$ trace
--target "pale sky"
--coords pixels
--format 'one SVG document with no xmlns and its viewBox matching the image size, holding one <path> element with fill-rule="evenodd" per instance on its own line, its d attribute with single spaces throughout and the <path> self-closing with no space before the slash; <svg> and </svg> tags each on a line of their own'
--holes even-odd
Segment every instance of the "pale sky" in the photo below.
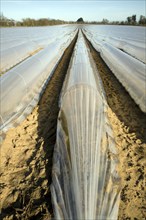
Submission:
<svg viewBox="0 0 146 220">
<path fill-rule="evenodd" d="M 136 14 L 138 20 L 140 15 L 146 15 L 146 4 L 145 0 L 95 0 L 91 1 L 87 0 L 82 0 L 78 1 L 76 0 L 72 1 L 66 0 L 62 1 L 62 0 L 55 1 L 49 0 L 1 0 L 1 11 L 3 15 L 9 18 L 12 18 L 16 20 L 20 20 L 28 17 L 37 19 L 42 18 L 51 18 L 64 20 L 69 21 L 76 21 L 80 16 L 86 21 L 101 21 L 104 17 L 110 21 L 114 21 L 118 20 L 119 21 L 126 20 L 127 17 Z"/>
</svg>

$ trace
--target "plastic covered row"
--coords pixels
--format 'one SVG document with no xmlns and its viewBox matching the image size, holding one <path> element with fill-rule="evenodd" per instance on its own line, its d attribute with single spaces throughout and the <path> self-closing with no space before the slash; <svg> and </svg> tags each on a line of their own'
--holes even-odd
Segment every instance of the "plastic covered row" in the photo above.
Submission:
<svg viewBox="0 0 146 220">
<path fill-rule="evenodd" d="M 123 37 L 119 37 L 111 32 L 112 33 L 108 33 L 107 31 L 107 35 L 100 34 L 96 30 L 96 26 L 95 28 L 91 28 L 91 31 L 89 26 L 88 25 L 85 29 L 85 30 L 88 34 L 89 31 L 90 36 L 94 37 L 96 40 L 97 41 L 103 41 L 104 44 L 104 41 L 114 46 L 115 47 L 120 49 L 124 51 L 141 61 L 145 63 L 146 63 L 146 48 L 145 42 L 146 40 L 144 35 L 143 38 L 144 39 L 138 40 L 140 39 L 135 40 L 133 35 L 130 39 L 126 37 L 126 35 L 122 38 Z M 130 28 L 129 31 L 130 31 L 134 30 Z M 128 35 L 128 30 L 127 32 L 127 37 Z M 137 36 L 136 33 L 135 35 Z M 113 29 L 113 26 L 112 27 Z M 122 27 L 121 28 L 122 30 Z"/>
<path fill-rule="evenodd" d="M 35 50 L 39 49 L 39 46 L 37 45 L 32 41 L 30 42 L 24 43 L 16 46 L 14 47 L 9 48 L 5 50 L 1 51 L 1 61 L 0 72 L 2 73 L 9 69 L 26 58 L 32 54 Z"/>
<path fill-rule="evenodd" d="M 142 47 L 145 45 L 145 40 L 146 36 L 145 35 L 145 27 L 137 26 L 130 26 L 112 25 L 84 25 L 84 27 L 82 27 L 91 33 L 95 35 L 94 36 L 96 35 L 96 37 L 98 36 L 113 37 L 119 39 L 123 39 L 130 42 L 135 45 Z"/>
<path fill-rule="evenodd" d="M 133 41 L 133 45 L 131 40 L 129 43 L 129 41 L 122 39 L 115 38 L 111 37 L 100 37 L 98 38 L 97 36 L 97 40 L 99 39 L 108 43 L 115 47 L 120 49 L 126 52 L 137 59 L 145 63 L 146 63 L 146 47 L 144 46 L 145 47 L 138 46 L 139 42 L 137 42 Z"/>
<path fill-rule="evenodd" d="M 131 44 L 132 42 L 129 43 L 129 42 L 122 40 L 110 37 L 107 38 L 106 36 L 104 39 L 103 37 L 103 40 L 117 48 L 118 48 L 124 51 L 141 61 L 145 63 L 146 63 L 146 47 L 142 47 L 135 45 Z M 135 43 L 136 45 L 136 42 Z"/>
<path fill-rule="evenodd" d="M 71 32 L 75 31 L 76 27 L 77 26 L 66 26 L 66 28 L 63 24 L 63 26 L 59 26 L 58 28 L 54 27 L 40 28 L 41 29 L 36 28 L 32 29 L 33 28 L 28 28 L 27 32 L 30 34 L 22 37 L 21 32 L 22 30 L 22 34 L 25 30 L 25 28 L 21 29 L 13 29 L 14 34 L 12 34 L 12 40 L 9 34 L 9 38 L 4 39 L 4 35 L 5 36 L 3 32 L 5 30 L 2 30 L 1 38 L 1 49 L 0 51 L 1 55 L 1 59 L 0 72 L 2 73 L 8 70 L 26 58 L 32 55 L 37 52 L 37 51 L 46 47 L 50 44 L 66 36 L 71 34 Z M 36 32 L 37 30 L 38 34 L 36 36 Z M 41 34 L 38 32 L 42 32 Z M 32 36 L 30 35 L 32 32 Z"/>
<path fill-rule="evenodd" d="M 26 113 L 29 114 L 34 106 L 35 106 L 38 100 L 46 82 L 52 75 L 54 70 L 64 51 L 71 42 L 77 32 L 76 30 L 69 35 L 51 44 L 46 48 L 20 64 L 10 70 L 1 77 L 1 92 L 0 101 L 1 105 L 0 122 L 0 127 L 4 133 L 9 127 L 12 127 L 17 122 L 19 123 Z"/>
<path fill-rule="evenodd" d="M 53 207 L 55 219 L 82 219 L 86 220 L 101 219 L 112 219 L 116 220 L 118 215 L 120 189 L 119 184 L 119 178 L 117 172 L 117 153 L 113 136 L 112 130 L 109 124 L 107 114 L 107 106 L 101 81 L 89 54 L 85 42 L 81 33 L 80 33 L 75 47 L 73 55 L 63 87 L 60 100 L 60 110 L 58 118 L 57 131 L 57 138 L 54 152 L 51 189 Z"/>
<path fill-rule="evenodd" d="M 56 25 L 54 26 L 36 27 L 27 27 L 5 28 L 1 28 L 1 33 L 0 37 L 1 41 L 1 45 L 0 49 L 1 51 L 21 44 L 29 42 L 29 41 L 38 42 L 40 43 L 46 39 L 46 46 L 50 40 L 58 38 L 63 34 L 68 33 L 74 28 L 74 25 Z"/>
<path fill-rule="evenodd" d="M 101 56 L 105 62 L 109 67 L 115 75 L 117 78 L 123 85 L 138 105 L 143 112 L 146 112 L 146 89 L 145 85 L 146 73 L 146 65 L 138 60 L 134 58 L 120 50 L 107 43 L 102 42 L 97 40 L 92 36 L 88 34 L 87 37 L 91 42 L 96 50 L 100 52 Z"/>
</svg>

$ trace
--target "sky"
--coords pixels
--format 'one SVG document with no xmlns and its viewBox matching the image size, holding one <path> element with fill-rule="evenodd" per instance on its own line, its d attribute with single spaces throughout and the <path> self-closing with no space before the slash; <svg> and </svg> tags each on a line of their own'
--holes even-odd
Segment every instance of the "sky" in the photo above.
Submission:
<svg viewBox="0 0 146 220">
<path fill-rule="evenodd" d="M 137 20 L 142 15 L 146 16 L 146 9 L 145 11 L 146 5 L 145 0 L 88 0 L 79 0 L 81 1 L 76 0 L 72 1 L 66 0 L 62 1 L 62 0 L 32 0 L 0 0 L 1 8 L 1 13 L 6 17 L 11 18 L 16 20 L 20 20 L 23 18 L 32 18 L 36 19 L 43 18 L 50 18 L 59 19 L 67 21 L 75 21 L 81 17 L 86 21 L 101 21 L 104 17 L 110 21 L 125 21 L 128 16 L 132 16 L 133 14 L 137 14 Z"/>
</svg>

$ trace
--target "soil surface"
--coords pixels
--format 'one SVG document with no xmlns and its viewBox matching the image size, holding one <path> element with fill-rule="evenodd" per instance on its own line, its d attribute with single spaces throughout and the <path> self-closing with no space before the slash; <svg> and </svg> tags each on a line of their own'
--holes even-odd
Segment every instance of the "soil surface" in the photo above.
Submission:
<svg viewBox="0 0 146 220">
<path fill-rule="evenodd" d="M 64 54 L 54 74 L 49 82 L 45 91 L 39 103 L 34 109 L 32 113 L 17 127 L 9 130 L 1 147 L 1 168 L 0 172 L 1 180 L 0 182 L 1 188 L 0 192 L 1 196 L 1 218 L 5 220 L 11 220 L 15 219 L 26 220 L 32 219 L 47 220 L 51 219 L 53 216 L 51 201 L 50 187 L 51 181 L 52 159 L 56 136 L 57 118 L 59 110 L 58 103 L 61 90 L 66 73 L 76 40 L 76 37 Z M 109 120 L 112 125 L 119 154 L 119 171 L 121 178 L 121 196 L 119 212 L 119 220 L 125 220 L 132 219 L 139 220 L 144 219 L 144 151 L 146 145 L 146 116 L 139 108 L 114 75 L 102 60 L 99 53 L 95 51 L 93 47 L 89 44 L 90 50 L 102 80 L 107 97 L 107 101 L 109 106 L 108 111 Z"/>
</svg>

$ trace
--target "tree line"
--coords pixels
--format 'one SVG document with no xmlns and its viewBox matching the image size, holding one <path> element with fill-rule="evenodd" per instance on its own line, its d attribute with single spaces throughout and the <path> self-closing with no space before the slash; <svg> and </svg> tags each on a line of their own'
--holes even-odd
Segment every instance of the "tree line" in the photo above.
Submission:
<svg viewBox="0 0 146 220">
<path fill-rule="evenodd" d="M 21 26 L 45 26 L 52 25 L 65 24 L 69 23 L 70 24 L 79 23 L 96 24 L 107 24 L 124 25 L 145 25 L 146 27 L 146 17 L 142 15 L 140 16 L 139 21 L 137 21 L 136 16 L 137 15 L 134 15 L 127 17 L 126 21 L 115 21 L 109 22 L 108 19 L 104 18 L 103 19 L 102 21 L 90 21 L 92 22 L 85 21 L 81 18 L 79 18 L 76 22 L 72 21 L 67 22 L 67 21 L 57 19 L 53 19 L 45 18 L 38 19 L 26 18 L 21 20 L 23 21 L 17 21 L 13 19 L 9 19 L 2 14 L 0 14 L 0 26 L 3 27 Z"/>
<path fill-rule="evenodd" d="M 128 18 L 124 21 L 114 21 L 110 22 L 108 19 L 104 18 L 103 19 L 102 21 L 98 21 L 86 22 L 84 23 L 100 24 L 119 25 L 139 25 L 146 26 L 146 17 L 142 15 L 140 17 L 138 21 L 137 20 L 136 15 L 134 15 L 127 17 Z"/>
<path fill-rule="evenodd" d="M 62 20 L 57 19 L 53 19 L 45 18 L 38 19 L 26 18 L 21 20 L 23 21 L 17 21 L 13 19 L 9 19 L 2 14 L 0 16 L 0 26 L 3 27 L 21 26 L 45 26 L 52 25 L 65 24 L 66 22 Z"/>
</svg>

